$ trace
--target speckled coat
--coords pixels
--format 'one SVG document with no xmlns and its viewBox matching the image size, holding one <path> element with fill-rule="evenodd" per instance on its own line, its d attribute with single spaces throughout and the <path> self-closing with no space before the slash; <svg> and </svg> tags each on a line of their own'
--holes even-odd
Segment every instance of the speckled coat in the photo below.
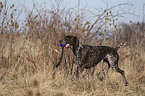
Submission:
<svg viewBox="0 0 145 96">
<path fill-rule="evenodd" d="M 74 36 L 70 35 L 65 36 L 61 41 L 60 39 L 60 43 L 63 43 L 71 45 L 69 47 L 69 49 L 70 47 L 76 57 L 77 61 L 77 63 L 79 70 L 81 70 L 85 68 L 88 69 L 92 67 L 95 67 L 102 59 L 103 61 L 104 62 L 108 64 L 108 67 L 107 72 L 105 69 L 104 71 L 104 75 L 107 77 L 106 73 L 107 73 L 109 68 L 111 67 L 114 71 L 119 72 L 122 76 L 124 80 L 125 85 L 127 86 L 127 83 L 124 71 L 119 68 L 118 65 L 119 56 L 117 52 L 117 50 L 124 44 L 122 44 L 118 47 L 114 48 L 107 46 L 94 46 L 84 45 L 80 43 L 78 38 Z"/>
</svg>

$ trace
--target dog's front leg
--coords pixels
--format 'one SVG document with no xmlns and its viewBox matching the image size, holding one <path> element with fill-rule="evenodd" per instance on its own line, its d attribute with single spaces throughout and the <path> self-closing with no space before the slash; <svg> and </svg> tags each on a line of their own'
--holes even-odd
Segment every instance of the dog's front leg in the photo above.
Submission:
<svg viewBox="0 0 145 96">
<path fill-rule="evenodd" d="M 79 78 L 79 72 L 80 74 L 79 70 L 80 72 L 79 60 L 79 55 L 77 55 L 76 58 L 77 69 L 76 72 L 76 77 Z"/>
</svg>

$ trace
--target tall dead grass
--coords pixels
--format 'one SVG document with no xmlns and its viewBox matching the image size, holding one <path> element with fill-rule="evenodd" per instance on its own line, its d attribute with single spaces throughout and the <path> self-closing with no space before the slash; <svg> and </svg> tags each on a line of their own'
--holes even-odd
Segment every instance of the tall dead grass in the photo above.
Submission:
<svg viewBox="0 0 145 96">
<path fill-rule="evenodd" d="M 76 64 L 75 57 L 70 49 L 65 49 L 64 56 L 61 66 L 57 69 L 53 69 L 54 64 L 56 64 L 60 57 L 61 48 L 59 46 L 58 40 L 67 34 L 72 34 L 78 37 L 83 44 L 97 45 L 102 44 L 113 46 L 117 45 L 124 40 L 124 34 L 122 34 L 122 29 L 119 29 L 115 22 L 116 22 L 118 17 L 124 14 L 124 13 L 117 14 L 113 15 L 112 9 L 121 6 L 125 6 L 129 4 L 120 4 L 104 10 L 100 15 L 95 14 L 93 20 L 96 20 L 92 23 L 85 17 L 87 12 L 84 8 L 83 10 L 79 9 L 68 10 L 64 8 L 60 9 L 54 9 L 50 11 L 43 10 L 39 11 L 36 7 L 28 12 L 27 17 L 21 29 L 14 13 L 16 10 L 14 4 L 11 6 L 7 6 L 5 2 L 0 2 L 0 20 L 1 24 L 0 43 L 0 93 L 1 96 L 38 96 L 74 96 L 74 95 L 81 96 L 101 96 L 99 95 L 110 96 L 116 95 L 125 96 L 143 96 L 145 93 L 145 75 L 145 64 L 145 54 L 143 37 L 136 36 L 135 34 L 138 34 L 134 28 L 132 32 L 135 35 L 132 35 L 131 39 L 126 46 L 120 48 L 119 52 L 120 56 L 119 65 L 125 72 L 129 84 L 126 88 L 123 84 L 121 75 L 115 72 L 110 69 L 108 74 L 109 78 L 102 82 L 98 80 L 96 74 L 102 69 L 101 62 L 96 67 L 94 73 L 94 78 L 84 74 L 88 72 L 85 69 L 80 79 L 76 79 L 74 75 L 74 71 L 76 70 Z M 135 42 L 136 39 L 141 41 L 137 43 L 131 43 L 132 38 Z M 114 29 L 110 31 L 108 25 L 112 25 Z M 37 10 L 37 14 L 34 14 L 33 10 Z M 19 34 L 19 29 L 22 31 Z M 142 33 L 145 32 L 143 28 Z M 7 16 L 10 19 L 6 19 Z M 59 52 L 54 51 L 58 50 Z"/>
</svg>

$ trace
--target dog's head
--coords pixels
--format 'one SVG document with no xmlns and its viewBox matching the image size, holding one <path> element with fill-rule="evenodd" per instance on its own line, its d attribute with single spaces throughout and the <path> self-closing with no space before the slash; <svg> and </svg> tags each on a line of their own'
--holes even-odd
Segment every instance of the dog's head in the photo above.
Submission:
<svg viewBox="0 0 145 96">
<path fill-rule="evenodd" d="M 71 48 L 79 46 L 79 41 L 77 37 L 70 35 L 65 36 L 63 39 L 59 40 L 60 43 L 62 43 L 66 44 L 66 48 L 70 48 L 69 47 Z"/>
</svg>

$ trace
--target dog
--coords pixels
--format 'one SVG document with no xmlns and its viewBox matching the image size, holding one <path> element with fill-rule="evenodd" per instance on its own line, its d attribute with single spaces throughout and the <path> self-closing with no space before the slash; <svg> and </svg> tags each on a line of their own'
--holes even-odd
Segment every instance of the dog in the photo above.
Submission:
<svg viewBox="0 0 145 96">
<path fill-rule="evenodd" d="M 91 67 L 95 67 L 99 62 L 103 60 L 103 66 L 104 66 L 106 62 L 108 64 L 108 68 L 105 70 L 103 67 L 103 72 L 105 76 L 105 78 L 107 78 L 107 74 L 108 70 L 110 67 L 115 71 L 121 74 L 122 75 L 125 86 L 127 86 L 128 83 L 125 76 L 125 72 L 118 67 L 119 56 L 117 52 L 120 47 L 124 45 L 122 44 L 118 47 L 114 48 L 107 46 L 96 46 L 84 45 L 80 43 L 78 38 L 72 35 L 68 35 L 63 38 L 64 39 L 59 40 L 60 43 L 65 43 L 67 46 L 67 48 L 70 48 L 76 57 L 77 65 L 77 72 L 76 72 L 79 76 L 79 71 L 85 69 L 83 68 L 90 69 Z"/>
</svg>

